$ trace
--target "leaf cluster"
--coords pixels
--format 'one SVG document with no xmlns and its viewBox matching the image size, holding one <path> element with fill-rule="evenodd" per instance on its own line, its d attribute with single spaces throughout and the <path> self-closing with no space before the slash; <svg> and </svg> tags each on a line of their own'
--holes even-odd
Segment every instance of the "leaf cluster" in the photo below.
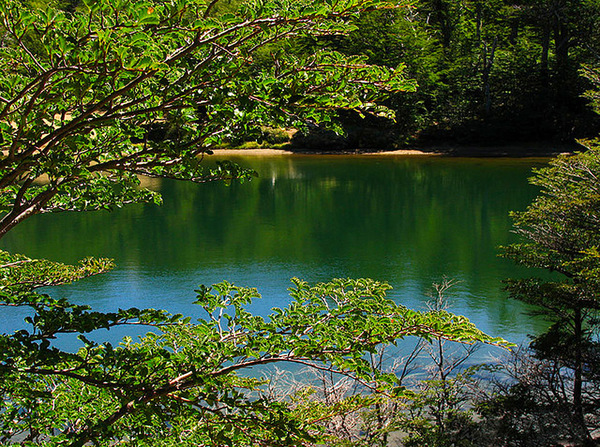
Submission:
<svg viewBox="0 0 600 447">
<path fill-rule="evenodd" d="M 395 6 L 384 1 L 349 0 L 330 2 L 276 0 L 244 2 L 226 13 L 212 13 L 217 1 L 194 0 L 128 1 L 86 1 L 73 11 L 27 8 L 19 0 L 9 0 L 0 13 L 0 124 L 0 236 L 32 214 L 69 210 L 79 211 L 109 208 L 135 202 L 159 201 L 158 194 L 139 187 L 138 175 L 202 182 L 216 180 L 249 179 L 253 173 L 228 163 L 215 170 L 205 168 L 200 162 L 216 144 L 266 126 L 301 126 L 309 122 L 324 122 L 334 107 L 386 112 L 375 103 L 386 93 L 414 89 L 414 84 L 403 77 L 402 68 L 392 69 L 366 65 L 363 59 L 325 50 L 302 56 L 290 54 L 281 57 L 268 69 L 252 71 L 253 55 L 269 44 L 296 37 L 337 34 L 349 30 L 349 20 L 361 10 Z M 160 137 L 153 137 L 151 130 L 159 130 Z"/>
<path fill-rule="evenodd" d="M 600 229 L 598 217 L 600 216 L 600 184 L 596 175 L 600 170 L 598 149 L 593 147 L 588 151 L 572 156 L 561 156 L 551 162 L 550 167 L 538 169 L 531 182 L 541 188 L 541 193 L 525 212 L 512 213 L 515 220 L 515 231 L 524 237 L 526 242 L 515 244 L 505 248 L 504 255 L 528 267 L 540 268 L 561 274 L 565 281 L 558 283 L 551 282 L 521 281 L 515 283 L 513 290 L 520 295 L 542 296 L 551 296 L 550 301 L 561 302 L 566 306 L 578 304 L 591 309 L 597 309 L 598 303 L 595 297 L 598 289 L 599 258 L 597 249 L 600 245 Z M 517 292 L 519 286 L 523 293 Z"/>
<path fill-rule="evenodd" d="M 538 170 L 531 182 L 541 188 L 541 193 L 525 211 L 513 214 L 516 230 L 526 241 L 504 248 L 504 255 L 525 266 L 544 270 L 551 273 L 545 277 L 507 280 L 507 287 L 512 297 L 536 305 L 534 312 L 545 316 L 550 322 L 549 328 L 535 338 L 531 346 L 539 359 L 549 361 L 556 369 L 556 378 L 547 383 L 559 380 L 566 396 L 567 412 L 572 421 L 574 441 L 585 443 L 591 442 L 597 404 L 593 395 L 598 378 L 595 372 L 599 345 L 598 340 L 600 302 L 598 298 L 600 290 L 600 259 L 598 251 L 600 244 L 600 184 L 598 177 L 600 170 L 600 153 L 597 146 L 593 145 L 586 151 L 570 156 L 561 156 L 551 162 L 550 166 Z M 535 408 L 533 415 L 540 410 Z"/>
<path fill-rule="evenodd" d="M 414 312 L 385 299 L 388 284 L 367 280 L 340 279 L 312 286 L 295 278 L 290 293 L 292 301 L 287 307 L 273 310 L 268 318 L 253 315 L 244 308 L 259 296 L 256 290 L 223 283 L 198 289 L 197 302 L 207 316 L 192 324 L 190 319 L 157 311 L 121 310 L 114 314 L 100 314 L 67 303 L 46 301 L 36 307 L 36 316 L 28 320 L 34 329 L 2 337 L 2 390 L 5 406 L 1 419 L 4 440 L 22 433 L 34 439 L 50 436 L 52 441 L 81 445 L 91 439 L 103 444 L 111 439 L 147 439 L 151 436 L 166 441 L 174 436 L 182 444 L 223 445 L 247 445 L 264 442 L 280 445 L 296 445 L 313 440 L 320 432 L 320 423 L 327 415 L 355 411 L 358 405 L 368 405 L 370 401 L 340 403 L 339 407 L 315 408 L 311 413 L 301 412 L 284 402 L 252 397 L 265 383 L 244 371 L 274 363 L 292 363 L 351 377 L 360 383 L 364 393 L 399 397 L 406 393 L 396 377 L 377 370 L 364 356 L 382 344 L 389 344 L 408 336 L 418 336 L 432 339 L 441 337 L 468 343 L 478 341 L 506 346 L 506 341 L 485 335 L 466 319 L 444 311 Z M 146 324 L 156 328 L 137 343 L 127 340 L 117 348 L 108 343 L 99 345 L 82 335 L 99 328 L 114 327 L 125 324 Z M 78 332 L 85 346 L 76 353 L 63 352 L 52 346 L 51 341 L 57 334 Z"/>
</svg>

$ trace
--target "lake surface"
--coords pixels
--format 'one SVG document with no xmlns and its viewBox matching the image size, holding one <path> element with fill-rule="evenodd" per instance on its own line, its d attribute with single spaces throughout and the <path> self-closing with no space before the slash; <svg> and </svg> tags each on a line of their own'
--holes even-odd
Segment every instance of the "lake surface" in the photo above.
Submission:
<svg viewBox="0 0 600 447">
<path fill-rule="evenodd" d="M 226 186 L 220 183 L 198 185 L 165 181 L 151 181 L 151 186 L 164 194 L 164 206 L 138 205 L 111 212 L 36 216 L 20 225 L 0 241 L 2 249 L 69 263 L 88 256 L 114 257 L 118 267 L 110 273 L 51 290 L 51 293 L 100 310 L 114 310 L 120 307 L 154 307 L 193 316 L 201 315 L 192 303 L 197 284 L 211 284 L 225 279 L 236 284 L 257 287 L 264 298 L 253 305 L 253 311 L 266 314 L 270 308 L 288 303 L 287 289 L 293 276 L 316 282 L 338 277 L 370 277 L 389 282 L 393 287 L 389 297 L 409 307 L 424 310 L 432 284 L 445 278 L 460 281 L 448 295 L 453 312 L 467 316 L 486 332 L 520 343 L 545 325 L 529 316 L 525 304 L 507 299 L 501 280 L 528 273 L 498 256 L 498 246 L 513 241 L 509 210 L 523 210 L 538 191 L 527 183 L 532 167 L 544 165 L 545 159 L 477 159 L 430 157 L 350 156 L 295 156 L 230 158 L 256 170 L 261 176 L 249 183 Z M 22 326 L 23 309 L 3 309 L 0 328 L 4 333 Z M 109 339 L 119 338 L 123 333 L 112 330 Z"/>
</svg>

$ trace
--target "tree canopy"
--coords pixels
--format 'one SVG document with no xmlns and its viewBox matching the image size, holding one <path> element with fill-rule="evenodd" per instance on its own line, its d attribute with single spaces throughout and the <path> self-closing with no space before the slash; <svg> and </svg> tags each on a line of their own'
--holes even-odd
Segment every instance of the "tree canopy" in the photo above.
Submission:
<svg viewBox="0 0 600 447">
<path fill-rule="evenodd" d="M 571 156 L 561 156 L 551 162 L 549 167 L 539 169 L 531 182 L 541 187 L 541 193 L 525 212 L 514 213 L 516 232 L 524 237 L 524 241 L 505 248 L 504 255 L 523 265 L 552 272 L 552 276 L 513 280 L 508 282 L 508 289 L 513 297 L 535 305 L 537 313 L 545 316 L 551 324 L 547 331 L 535 337 L 532 346 L 538 357 L 555 363 L 564 383 L 560 387 L 568 389 L 564 397 L 570 420 L 564 427 L 567 434 L 578 442 L 593 446 L 592 433 L 599 422 L 596 416 L 598 408 L 594 398 L 598 383 L 597 355 L 598 351 L 598 329 L 600 257 L 598 250 L 600 243 L 600 183 L 597 176 L 600 171 L 600 149 L 593 144 L 588 151 Z"/>
<path fill-rule="evenodd" d="M 110 314 L 93 312 L 86 306 L 77 306 L 34 293 L 34 282 L 25 281 L 18 263 L 45 263 L 58 279 L 79 276 L 86 265 L 74 269 L 21 258 L 13 258 L 4 254 L 3 264 L 4 284 L 12 284 L 11 296 L 26 294 L 26 303 L 37 311 L 29 321 L 33 328 L 2 337 L 2 386 L 4 408 L 0 419 L 4 441 L 19 435 L 35 443 L 49 437 L 51 443 L 66 442 L 70 445 L 82 445 L 92 440 L 99 445 L 107 445 L 119 439 L 143 440 L 153 438 L 152 444 L 194 445 L 252 445 L 263 442 L 273 445 L 295 445 L 327 438 L 319 422 L 340 413 L 350 412 L 373 403 L 377 398 L 407 395 L 394 375 L 384 374 L 362 356 L 382 344 L 394 343 L 405 337 L 443 338 L 470 343 L 477 341 L 506 345 L 503 340 L 488 337 L 467 320 L 444 311 L 415 312 L 384 298 L 388 285 L 370 280 L 338 280 L 313 286 L 296 279 L 290 291 L 293 300 L 286 308 L 274 309 L 268 318 L 252 315 L 244 309 L 258 294 L 256 290 L 224 283 L 198 289 L 196 303 L 204 309 L 206 317 L 193 323 L 179 315 L 172 316 L 163 311 L 129 309 Z M 239 373 L 257 366 L 283 362 L 302 365 L 353 377 L 362 384 L 364 397 L 355 396 L 337 408 L 294 408 L 260 393 L 263 381 Z M 128 338 L 120 346 L 93 343 L 84 335 L 94 329 L 114 327 L 125 324 L 145 324 L 157 328 L 136 344 Z M 52 347 L 49 340 L 64 333 L 78 333 L 86 345 L 76 353 L 64 352 Z M 42 265 L 33 267 L 37 279 Z"/>
<path fill-rule="evenodd" d="M 407 74 L 418 82 L 420 88 L 408 94 L 393 95 L 388 104 L 399 114 L 396 126 L 379 122 L 378 131 L 394 134 L 394 138 L 380 139 L 379 148 L 389 148 L 390 144 L 443 148 L 451 145 L 477 145 L 479 153 L 491 150 L 486 147 L 545 141 L 571 143 L 574 138 L 590 138 L 599 132 L 598 118 L 587 106 L 581 95 L 591 85 L 578 71 L 582 64 L 594 64 L 599 53 L 600 7 L 597 1 L 537 0 L 514 1 L 496 0 L 418 0 L 411 3 L 411 8 L 373 12 L 362 16 L 356 22 L 358 28 L 346 38 L 329 39 L 334 48 L 349 54 L 365 54 L 371 63 L 394 67 L 400 63 L 405 64 Z M 372 123 L 349 119 L 345 126 L 349 134 L 363 126 L 366 136 Z M 374 137 L 348 139 L 365 149 L 372 148 Z"/>
<path fill-rule="evenodd" d="M 401 67 L 393 69 L 367 65 L 362 57 L 347 57 L 333 51 L 320 50 L 304 57 L 284 52 L 268 67 L 255 68 L 253 58 L 262 47 L 276 41 L 288 41 L 306 36 L 333 35 L 349 30 L 348 20 L 360 10 L 394 6 L 390 3 L 355 0 L 334 3 L 271 1 L 246 2 L 225 13 L 216 12 L 217 1 L 175 0 L 150 3 L 141 1 L 87 1 L 72 12 L 51 8 L 25 8 L 19 0 L 10 0 L 0 12 L 0 134 L 1 235 L 30 215 L 55 211 L 104 209 L 133 202 L 159 200 L 157 194 L 140 187 L 136 175 L 192 180 L 198 182 L 247 178 L 250 173 L 228 163 L 207 171 L 199 162 L 199 157 L 224 138 L 246 133 L 260 125 L 296 125 L 329 120 L 333 108 L 346 108 L 381 113 L 387 112 L 374 101 L 385 91 L 413 90 L 415 83 L 404 78 Z M 152 138 L 152 130 L 162 129 L 162 138 Z"/>
</svg>

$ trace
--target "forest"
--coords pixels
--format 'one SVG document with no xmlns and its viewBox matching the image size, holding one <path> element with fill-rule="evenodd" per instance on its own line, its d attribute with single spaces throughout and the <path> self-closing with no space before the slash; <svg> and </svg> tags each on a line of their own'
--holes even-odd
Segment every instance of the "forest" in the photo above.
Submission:
<svg viewBox="0 0 600 447">
<path fill-rule="evenodd" d="M 416 0 L 406 3 L 405 7 L 366 12 L 352 21 L 353 30 L 345 35 L 313 36 L 282 40 L 262 47 L 253 55 L 252 70 L 263 70 L 285 52 L 306 55 L 323 48 L 366 57 L 369 64 L 403 69 L 406 76 L 418 86 L 413 91 L 390 95 L 384 104 L 396 114 L 394 120 L 374 115 L 363 116 L 351 108 L 338 108 L 337 113 L 343 132 L 333 132 L 322 122 L 291 137 L 275 128 L 262 127 L 251 133 L 230 138 L 227 144 L 237 146 L 251 141 L 261 147 L 285 146 L 297 151 L 371 151 L 410 147 L 454 153 L 495 154 L 506 152 L 517 155 L 511 145 L 527 144 L 533 153 L 544 151 L 538 147 L 542 142 L 572 150 L 576 139 L 594 137 L 600 130 L 600 121 L 584 97 L 593 84 L 581 73 L 585 67 L 596 64 L 600 53 L 600 7 L 595 0 L 578 1 L 552 0 L 501 1 Z M 224 0 L 216 4 L 213 13 L 224 14 L 237 8 L 240 0 Z M 60 0 L 57 5 L 66 10 L 75 10 L 82 0 Z M 33 7 L 43 8 L 47 1 L 31 0 Z M 155 136 L 160 138 L 165 129 L 155 129 Z"/>
<path fill-rule="evenodd" d="M 505 280 L 507 297 L 528 303 L 548 324 L 526 347 L 482 332 L 467 317 L 451 313 L 444 302 L 453 281 L 437 284 L 428 310 L 412 310 L 388 298 L 390 284 L 372 279 L 336 279 L 315 283 L 292 277 L 288 302 L 261 316 L 248 310 L 260 296 L 258 290 L 224 281 L 193 290 L 200 319 L 170 312 L 168 297 L 164 310 L 133 307 L 106 312 L 53 295 L 47 290 L 108 272 L 116 266 L 111 259 L 88 257 L 73 265 L 0 250 L 0 306 L 29 309 L 21 329 L 0 335 L 0 441 L 20 445 L 385 446 L 595 446 L 600 440 L 599 297 L 600 280 L 600 150 L 597 143 L 600 79 L 597 63 L 600 1 L 505 1 L 263 0 L 240 2 L 221 0 L 83 0 L 73 1 L 7 0 L 0 14 L 0 240 L 26 221 L 51 213 L 106 211 L 137 204 L 161 204 L 161 190 L 148 187 L 141 179 L 241 184 L 261 174 L 230 161 L 206 164 L 214 149 L 256 141 L 324 152 L 415 146 L 454 154 L 475 145 L 483 156 L 504 145 L 534 143 L 544 152 L 550 143 L 580 148 L 580 152 L 557 156 L 531 178 L 539 193 L 526 210 L 511 214 L 519 241 L 500 248 L 502 256 L 529 269 L 532 276 Z M 274 380 L 249 373 L 257 367 L 286 364 L 309 368 L 318 380 L 298 383 L 284 393 Z M 397 359 L 391 369 L 382 362 L 384 350 L 405 340 L 419 340 L 413 353 L 428 355 L 431 368 L 411 376 L 413 355 Z M 510 361 L 466 366 L 474 345 L 504 348 Z M 96 331 L 131 327 L 144 327 L 150 332 L 137 340 L 127 336 L 119 343 L 94 340 Z M 73 334 L 80 343 L 77 351 L 61 348 L 57 341 Z M 290 141 L 277 140 L 282 129 L 299 130 Z M 467 347 L 458 358 L 450 346 Z"/>
<path fill-rule="evenodd" d="M 405 74 L 419 85 L 414 92 L 392 95 L 385 104 L 396 112 L 396 123 L 371 117 L 363 118 L 351 111 L 340 111 L 346 134 L 343 138 L 330 133 L 314 131 L 308 136 L 298 135 L 294 145 L 298 148 L 363 149 L 370 150 L 409 146 L 447 150 L 458 147 L 477 146 L 479 152 L 486 153 L 486 148 L 522 143 L 546 142 L 571 146 L 574 139 L 596 136 L 599 129 L 598 119 L 582 96 L 593 87 L 581 71 L 584 66 L 597 64 L 599 52 L 599 4 L 594 1 L 480 1 L 421 0 L 410 3 L 410 7 L 364 14 L 353 23 L 357 28 L 347 36 L 296 43 L 291 46 L 297 51 L 311 51 L 322 44 L 348 54 L 367 55 L 369 63 L 392 67 L 405 66 Z"/>
</svg>

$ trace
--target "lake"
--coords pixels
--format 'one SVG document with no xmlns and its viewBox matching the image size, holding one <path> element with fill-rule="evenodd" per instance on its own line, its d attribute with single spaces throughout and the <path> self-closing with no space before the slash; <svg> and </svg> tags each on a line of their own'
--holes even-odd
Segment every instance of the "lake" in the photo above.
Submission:
<svg viewBox="0 0 600 447">
<path fill-rule="evenodd" d="M 542 166 L 548 159 L 489 159 L 404 156 L 339 156 L 280 155 L 230 158 L 259 172 L 260 177 L 244 184 L 195 184 L 150 180 L 144 182 L 164 195 L 164 206 L 138 205 L 110 212 L 35 216 L 19 226 L 0 241 L 2 249 L 69 263 L 88 256 L 114 257 L 118 267 L 110 273 L 51 290 L 52 294 L 105 311 L 125 307 L 154 307 L 193 316 L 201 315 L 192 303 L 197 284 L 211 284 L 225 279 L 236 284 L 257 287 L 264 297 L 252 305 L 252 310 L 266 315 L 272 306 L 284 306 L 288 301 L 287 289 L 293 276 L 313 282 L 339 277 L 369 277 L 389 282 L 393 287 L 389 297 L 413 309 L 426 309 L 428 291 L 445 277 L 459 282 L 448 295 L 453 312 L 467 316 L 486 332 L 519 343 L 545 326 L 542 321 L 531 318 L 524 304 L 507 298 L 501 280 L 529 273 L 498 256 L 498 246 L 514 241 L 508 211 L 524 209 L 538 191 L 527 182 L 532 167 Z M 0 328 L 4 333 L 22 327 L 23 309 L 4 309 L 0 321 Z M 116 340 L 126 332 L 112 330 L 108 338 Z"/>
</svg>

